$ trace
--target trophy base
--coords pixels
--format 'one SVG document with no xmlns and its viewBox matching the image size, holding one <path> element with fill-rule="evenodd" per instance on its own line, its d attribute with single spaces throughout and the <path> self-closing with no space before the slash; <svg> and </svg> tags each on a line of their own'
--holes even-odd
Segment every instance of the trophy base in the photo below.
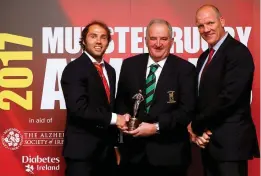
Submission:
<svg viewBox="0 0 261 176">
<path fill-rule="evenodd" d="M 128 124 L 128 131 L 131 131 L 136 129 L 136 127 L 137 129 L 140 123 L 140 122 L 137 118 L 133 117 L 135 118 L 130 118 Z"/>
</svg>

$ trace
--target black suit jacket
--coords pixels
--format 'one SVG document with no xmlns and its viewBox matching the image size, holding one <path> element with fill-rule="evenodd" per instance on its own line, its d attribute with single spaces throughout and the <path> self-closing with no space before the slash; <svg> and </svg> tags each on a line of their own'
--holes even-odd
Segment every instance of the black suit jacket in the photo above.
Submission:
<svg viewBox="0 0 261 176">
<path fill-rule="evenodd" d="M 115 70 L 110 65 L 105 62 L 105 67 L 108 74 L 110 89 L 110 103 L 108 102 L 105 90 L 101 79 L 94 65 L 86 54 L 84 52 L 80 57 L 68 64 L 65 68 L 62 75 L 61 84 L 63 90 L 67 111 L 67 117 L 63 153 L 64 157 L 72 159 L 97 160 L 103 160 L 107 155 L 109 150 L 113 152 L 113 146 L 117 138 L 115 131 L 116 127 L 110 125 L 112 109 L 113 108 L 115 91 L 115 83 L 116 77 Z"/>
<path fill-rule="evenodd" d="M 187 130 L 187 126 L 191 120 L 194 114 L 196 90 L 196 76 L 195 67 L 188 62 L 174 55 L 169 55 L 166 61 L 157 83 L 153 101 L 148 114 L 145 111 L 145 100 L 140 104 L 137 118 L 142 121 L 151 123 L 158 122 L 160 129 L 160 133 L 149 137 L 145 137 L 133 138 L 134 137 L 124 135 L 123 142 L 125 143 L 121 146 L 120 151 L 123 151 L 122 158 L 122 162 L 139 163 L 144 159 L 153 165 L 160 165 L 164 166 L 171 165 L 187 165 L 190 161 L 190 147 L 189 136 Z M 147 64 L 149 56 L 148 54 L 142 54 L 124 60 L 122 66 L 118 86 L 118 90 L 116 100 L 116 111 L 119 113 L 128 113 L 133 114 L 133 108 L 134 100 L 131 98 L 142 89 L 143 96 L 145 92 L 145 85 Z M 170 96 L 169 91 L 174 91 L 174 102 L 170 102 Z"/>
<path fill-rule="evenodd" d="M 213 134 L 208 147 L 204 151 L 209 152 L 215 159 L 228 161 L 243 160 L 251 158 L 254 156 L 259 156 L 259 151 L 255 128 L 251 117 L 250 96 L 252 85 L 254 69 L 254 65 L 252 56 L 248 49 L 241 43 L 234 39 L 228 34 L 228 36 L 213 57 L 211 62 L 204 71 L 204 75 L 202 75 L 197 98 L 197 118 L 192 123 L 192 127 L 193 131 L 200 135 L 206 129 L 211 130 Z M 209 51 L 207 49 L 199 58 L 197 65 L 197 73 L 198 75 L 206 59 Z"/>
</svg>

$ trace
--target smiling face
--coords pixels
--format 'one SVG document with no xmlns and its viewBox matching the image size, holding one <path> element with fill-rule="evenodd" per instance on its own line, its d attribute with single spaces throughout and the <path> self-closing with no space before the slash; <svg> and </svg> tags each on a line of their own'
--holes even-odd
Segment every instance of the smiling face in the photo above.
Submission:
<svg viewBox="0 0 261 176">
<path fill-rule="evenodd" d="M 84 41 L 85 49 L 91 56 L 99 62 L 100 62 L 109 44 L 108 35 L 105 29 L 99 25 L 95 24 L 91 26 L 90 25 L 88 32 Z"/>
<path fill-rule="evenodd" d="M 225 22 L 224 18 L 219 15 L 213 8 L 207 6 L 198 10 L 197 14 L 196 15 L 196 24 L 198 28 L 200 34 L 203 39 L 212 47 L 225 35 L 225 31 L 224 28 Z"/>
<path fill-rule="evenodd" d="M 169 29 L 167 25 L 162 23 L 153 23 L 148 29 L 147 35 L 146 38 L 146 44 L 148 48 L 151 58 L 156 62 L 160 61 L 167 57 L 169 55 L 171 46 L 172 46 L 173 42 L 173 38 L 171 38 Z"/>
</svg>

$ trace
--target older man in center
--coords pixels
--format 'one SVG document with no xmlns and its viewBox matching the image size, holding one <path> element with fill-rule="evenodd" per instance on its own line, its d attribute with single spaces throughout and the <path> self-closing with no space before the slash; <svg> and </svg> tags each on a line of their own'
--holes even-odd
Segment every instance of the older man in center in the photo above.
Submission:
<svg viewBox="0 0 261 176">
<path fill-rule="evenodd" d="M 161 175 L 172 175 L 185 176 L 190 162 L 191 156 L 189 136 L 187 130 L 187 126 L 193 117 L 195 105 L 196 85 L 195 68 L 192 64 L 183 59 L 171 54 L 170 49 L 173 43 L 172 28 L 170 24 L 166 21 L 161 19 L 154 19 L 148 24 L 145 38 L 149 53 L 139 55 L 125 59 L 122 66 L 118 85 L 118 89 L 116 99 L 116 112 L 122 114 L 129 113 L 133 115 L 133 106 L 135 101 L 132 97 L 141 91 L 145 101 L 140 102 L 137 117 L 141 123 L 137 129 L 123 132 L 123 144 L 119 147 L 122 154 L 121 168 L 124 175 L 129 175 Z"/>
</svg>

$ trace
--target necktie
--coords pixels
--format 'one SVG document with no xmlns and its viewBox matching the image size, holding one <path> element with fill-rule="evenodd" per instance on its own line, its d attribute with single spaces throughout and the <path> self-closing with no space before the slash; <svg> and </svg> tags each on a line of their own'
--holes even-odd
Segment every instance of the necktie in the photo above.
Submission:
<svg viewBox="0 0 261 176">
<path fill-rule="evenodd" d="M 158 65 L 152 64 L 150 67 L 150 71 L 148 76 L 146 80 L 146 87 L 145 91 L 146 95 L 144 96 L 146 96 L 145 103 L 146 112 L 148 113 L 151 105 L 152 103 L 153 98 L 156 86 L 156 78 L 155 73 L 158 68 Z"/>
<path fill-rule="evenodd" d="M 209 55 L 206 63 L 203 69 L 201 74 L 201 78 L 199 79 L 201 79 L 205 70 L 211 61 L 214 53 L 216 51 L 212 48 L 210 48 L 209 51 Z"/>
<path fill-rule="evenodd" d="M 110 101 L 110 89 L 108 85 L 107 81 L 104 75 L 102 67 L 102 64 L 94 63 L 95 66 L 102 80 L 106 93 L 108 100 L 109 103 Z"/>
</svg>

